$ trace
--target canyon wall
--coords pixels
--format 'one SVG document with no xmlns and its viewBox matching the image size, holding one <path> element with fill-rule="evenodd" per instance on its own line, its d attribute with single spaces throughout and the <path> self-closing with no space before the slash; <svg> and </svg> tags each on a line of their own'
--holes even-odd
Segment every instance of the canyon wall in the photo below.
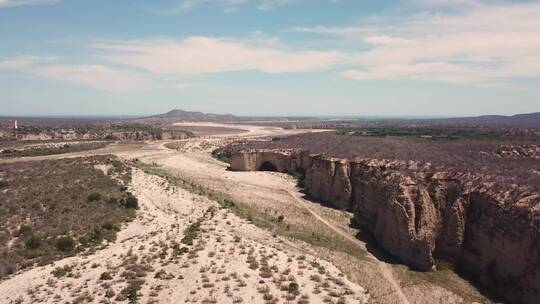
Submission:
<svg viewBox="0 0 540 304">
<path fill-rule="evenodd" d="M 480 182 L 481 178 L 470 174 L 433 170 L 430 166 L 412 162 L 363 159 L 344 159 L 330 158 L 297 150 L 260 150 L 239 152 L 232 155 L 231 169 L 241 171 L 259 170 L 264 163 L 270 163 L 280 172 L 300 171 L 305 172 L 305 192 L 313 198 L 330 204 L 335 207 L 353 212 L 355 221 L 370 231 L 381 246 L 405 263 L 418 270 L 427 271 L 435 269 L 435 259 L 441 259 L 454 263 L 457 269 L 506 299 L 511 303 L 540 303 L 540 192 L 517 194 L 506 191 L 496 191 L 492 184 Z"/>
</svg>

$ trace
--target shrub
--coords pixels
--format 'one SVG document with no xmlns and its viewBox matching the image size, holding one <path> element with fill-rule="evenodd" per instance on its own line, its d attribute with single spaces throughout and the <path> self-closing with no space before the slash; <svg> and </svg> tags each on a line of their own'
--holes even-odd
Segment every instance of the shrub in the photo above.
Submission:
<svg viewBox="0 0 540 304">
<path fill-rule="evenodd" d="M 105 222 L 102 227 L 107 230 L 115 230 L 115 227 L 113 223 L 109 222 Z"/>
<path fill-rule="evenodd" d="M 288 287 L 288 292 L 292 294 L 297 294 L 299 290 L 299 285 L 297 283 L 293 282 L 291 282 Z"/>
<path fill-rule="evenodd" d="M 75 248 L 75 244 L 74 240 L 70 237 L 69 236 L 65 236 L 58 239 L 56 241 L 55 245 L 57 249 L 63 252 L 66 252 L 71 251 Z"/>
<path fill-rule="evenodd" d="M 0 188 L 5 188 L 9 186 L 9 183 L 5 180 L 0 180 Z"/>
<path fill-rule="evenodd" d="M 124 207 L 132 209 L 138 209 L 138 200 L 133 194 L 129 193 L 127 193 L 127 196 L 124 201 Z"/>
<path fill-rule="evenodd" d="M 111 280 L 113 279 L 112 275 L 108 272 L 103 272 L 100 276 L 100 280 Z"/>
<path fill-rule="evenodd" d="M 101 196 L 99 193 L 93 192 L 95 193 L 92 193 L 87 196 L 87 200 L 90 202 L 92 202 L 100 200 Z"/>
<path fill-rule="evenodd" d="M 193 245 L 193 241 L 197 238 L 199 230 L 200 230 L 200 223 L 198 222 L 193 224 L 187 229 L 186 229 L 184 238 L 180 242 L 189 246 Z"/>
<path fill-rule="evenodd" d="M 58 278 L 66 275 L 72 271 L 72 267 L 67 265 L 63 267 L 57 267 L 50 273 L 54 274 L 52 275 Z"/>
<path fill-rule="evenodd" d="M 31 236 L 25 243 L 25 246 L 27 249 L 34 250 L 40 247 L 41 245 L 41 240 L 39 237 L 35 236 Z"/>
</svg>

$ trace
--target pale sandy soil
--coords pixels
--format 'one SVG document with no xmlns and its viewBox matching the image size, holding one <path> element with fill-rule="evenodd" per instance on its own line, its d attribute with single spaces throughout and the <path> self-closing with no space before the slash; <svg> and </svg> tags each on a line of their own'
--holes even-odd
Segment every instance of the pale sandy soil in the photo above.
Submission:
<svg viewBox="0 0 540 304">
<path fill-rule="evenodd" d="M 131 189 L 139 199 L 141 208 L 136 219 L 123 228 L 116 241 L 99 250 L 59 261 L 53 265 L 35 268 L 15 275 L 0 283 L 0 303 L 64 303 L 71 302 L 106 303 L 115 302 L 132 270 L 138 268 L 138 279 L 145 280 L 138 303 L 425 303 L 470 303 L 454 293 L 440 286 L 423 282 L 414 284 L 399 280 L 391 265 L 379 260 L 369 253 L 364 243 L 354 238 L 355 229 L 348 227 L 351 215 L 304 200 L 290 177 L 284 174 L 260 172 L 232 172 L 226 170 L 227 165 L 211 157 L 210 152 L 217 147 L 234 140 L 264 136 L 279 136 L 303 132 L 276 128 L 225 125 L 248 130 L 244 133 L 183 140 L 177 150 L 166 149 L 165 142 L 114 144 L 104 149 L 80 153 L 31 158 L 35 160 L 103 154 L 114 154 L 126 159 L 138 159 L 146 163 L 160 165 L 170 173 L 232 196 L 235 200 L 268 214 L 284 216 L 284 221 L 294 227 L 302 227 L 314 235 L 327 236 L 349 243 L 360 253 L 356 257 L 323 247 L 315 247 L 301 241 L 275 235 L 271 232 L 260 229 L 224 209 L 213 212 L 208 212 L 216 203 L 168 184 L 165 180 L 135 169 Z M 175 256 L 173 247 L 185 236 L 185 229 L 198 220 L 201 224 L 201 232 L 187 253 Z M 72 277 L 55 278 L 51 273 L 54 268 L 73 264 Z M 294 281 L 298 286 L 298 293 L 295 297 L 287 290 Z M 112 280 L 99 280 L 103 272 L 111 273 Z"/>
</svg>

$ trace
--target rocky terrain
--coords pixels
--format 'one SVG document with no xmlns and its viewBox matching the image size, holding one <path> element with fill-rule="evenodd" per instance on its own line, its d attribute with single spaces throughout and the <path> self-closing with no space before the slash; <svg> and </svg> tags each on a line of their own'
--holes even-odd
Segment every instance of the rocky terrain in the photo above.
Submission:
<svg viewBox="0 0 540 304">
<path fill-rule="evenodd" d="M 537 182 L 539 171 L 538 161 L 539 146 L 514 147 L 509 145 L 500 145 L 494 150 L 477 150 L 468 142 L 469 150 L 490 154 L 491 160 L 512 158 L 513 167 L 522 160 L 521 170 L 508 170 L 508 174 L 524 174 L 528 176 L 502 176 L 501 171 L 483 165 L 479 170 L 465 170 L 468 164 L 467 158 L 461 159 L 462 166 L 438 166 L 428 161 L 361 157 L 332 157 L 297 148 L 284 149 L 287 144 L 278 143 L 279 149 L 243 149 L 241 145 L 234 148 L 231 154 L 231 169 L 241 171 L 265 170 L 306 174 L 303 183 L 307 194 L 314 199 L 326 202 L 336 208 L 353 211 L 355 222 L 368 229 L 382 247 L 405 263 L 418 270 L 429 271 L 437 268 L 437 261 L 444 260 L 453 263 L 456 269 L 512 303 L 538 303 L 540 299 L 540 193 Z M 273 144 L 258 145 L 269 147 Z"/>
</svg>

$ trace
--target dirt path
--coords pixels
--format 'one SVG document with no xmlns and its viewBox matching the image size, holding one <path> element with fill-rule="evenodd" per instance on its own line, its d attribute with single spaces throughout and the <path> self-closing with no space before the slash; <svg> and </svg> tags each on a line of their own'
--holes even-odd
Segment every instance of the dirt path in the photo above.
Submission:
<svg viewBox="0 0 540 304">
<path fill-rule="evenodd" d="M 402 304 L 410 304 L 398 281 L 393 277 L 392 271 L 389 267 L 387 263 L 381 261 L 367 251 L 365 247 L 365 244 L 353 236 L 336 227 L 322 217 L 310 207 L 308 203 L 306 203 L 304 199 L 300 197 L 297 192 L 293 193 L 292 191 L 288 190 L 282 190 L 289 194 L 294 200 L 296 202 L 314 216 L 316 219 L 341 236 L 346 239 L 360 247 L 362 250 L 366 250 L 369 259 L 376 263 L 381 273 L 385 278 L 391 285 L 393 289 L 399 297 Z"/>
</svg>

